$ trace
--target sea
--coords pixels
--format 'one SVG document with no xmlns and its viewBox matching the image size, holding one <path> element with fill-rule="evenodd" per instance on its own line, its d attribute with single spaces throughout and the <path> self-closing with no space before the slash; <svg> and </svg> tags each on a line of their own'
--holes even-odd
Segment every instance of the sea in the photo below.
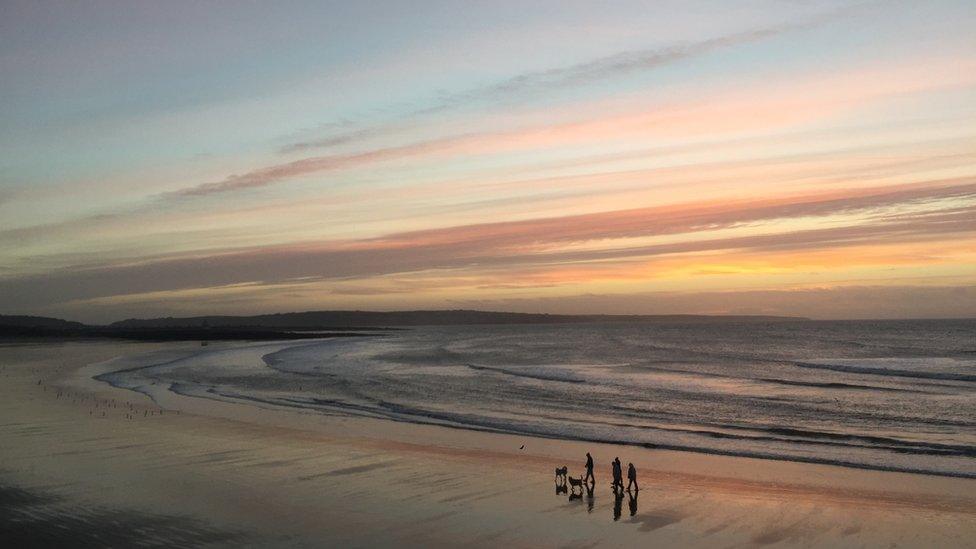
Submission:
<svg viewBox="0 0 976 549">
<path fill-rule="evenodd" d="M 177 356 L 153 354 L 130 358 L 98 378 L 117 386 L 149 393 L 160 388 L 183 395 L 336 416 L 361 417 L 474 430 L 758 458 L 830 464 L 860 468 L 976 478 L 976 320 L 633 323 L 437 326 L 393 330 L 374 337 L 352 337 L 207 347 Z"/>
</svg>

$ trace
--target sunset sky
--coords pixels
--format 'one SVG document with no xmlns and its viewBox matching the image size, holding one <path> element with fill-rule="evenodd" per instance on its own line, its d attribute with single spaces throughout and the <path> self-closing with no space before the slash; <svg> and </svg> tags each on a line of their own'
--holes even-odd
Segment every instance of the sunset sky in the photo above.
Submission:
<svg viewBox="0 0 976 549">
<path fill-rule="evenodd" d="M 133 316 L 258 313 L 322 309 L 468 308 L 557 313 L 747 313 L 849 318 L 976 316 L 976 3 L 959 2 L 571 2 L 47 2 L 6 0 L 0 4 L 0 313 L 39 314 L 102 322 Z"/>
</svg>

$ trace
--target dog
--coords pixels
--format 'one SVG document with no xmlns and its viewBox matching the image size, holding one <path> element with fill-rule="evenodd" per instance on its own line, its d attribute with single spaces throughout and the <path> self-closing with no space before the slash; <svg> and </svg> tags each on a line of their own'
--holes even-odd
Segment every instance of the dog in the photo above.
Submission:
<svg viewBox="0 0 976 549">
<path fill-rule="evenodd" d="M 560 468 L 555 468 L 555 476 L 557 481 L 561 479 L 565 480 L 567 476 L 568 470 L 567 466 L 564 466 Z"/>
<path fill-rule="evenodd" d="M 572 493 L 575 494 L 576 492 L 576 488 L 580 489 L 579 495 L 582 496 L 583 492 L 584 482 L 582 476 L 575 478 L 571 477 L 567 477 Z"/>
</svg>

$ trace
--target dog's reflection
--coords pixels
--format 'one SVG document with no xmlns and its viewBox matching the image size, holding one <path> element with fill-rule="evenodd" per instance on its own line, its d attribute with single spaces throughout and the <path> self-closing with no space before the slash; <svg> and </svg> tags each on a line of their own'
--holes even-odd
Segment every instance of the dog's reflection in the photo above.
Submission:
<svg viewBox="0 0 976 549">
<path fill-rule="evenodd" d="M 560 468 L 555 468 L 555 476 L 558 483 L 561 480 L 564 484 L 568 474 L 568 466 L 564 466 Z"/>
<path fill-rule="evenodd" d="M 555 491 L 556 495 L 568 494 L 568 488 L 566 479 L 567 475 L 567 468 L 565 467 L 555 469 Z"/>
<path fill-rule="evenodd" d="M 560 469 L 556 469 L 555 484 L 555 491 L 556 495 L 560 495 L 567 494 L 570 501 L 582 500 L 586 495 L 588 512 L 592 512 L 594 505 L 594 482 L 586 482 L 582 477 L 578 478 L 570 477 L 566 474 L 566 467 Z"/>
</svg>

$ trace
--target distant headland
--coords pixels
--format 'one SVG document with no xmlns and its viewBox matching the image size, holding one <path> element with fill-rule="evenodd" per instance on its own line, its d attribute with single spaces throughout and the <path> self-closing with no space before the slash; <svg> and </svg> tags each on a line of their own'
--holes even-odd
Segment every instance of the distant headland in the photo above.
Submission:
<svg viewBox="0 0 976 549">
<path fill-rule="evenodd" d="M 243 316 L 210 316 L 127 319 L 107 325 L 91 325 L 49 317 L 14 315 L 0 315 L 0 338 L 111 338 L 152 341 L 205 340 L 271 340 L 372 335 L 364 331 L 440 325 L 570 324 L 606 322 L 627 323 L 726 323 L 785 322 L 809 320 L 801 317 L 755 315 L 572 315 L 484 311 L 459 309 L 453 310 L 380 311 L 312 311 Z"/>
</svg>

